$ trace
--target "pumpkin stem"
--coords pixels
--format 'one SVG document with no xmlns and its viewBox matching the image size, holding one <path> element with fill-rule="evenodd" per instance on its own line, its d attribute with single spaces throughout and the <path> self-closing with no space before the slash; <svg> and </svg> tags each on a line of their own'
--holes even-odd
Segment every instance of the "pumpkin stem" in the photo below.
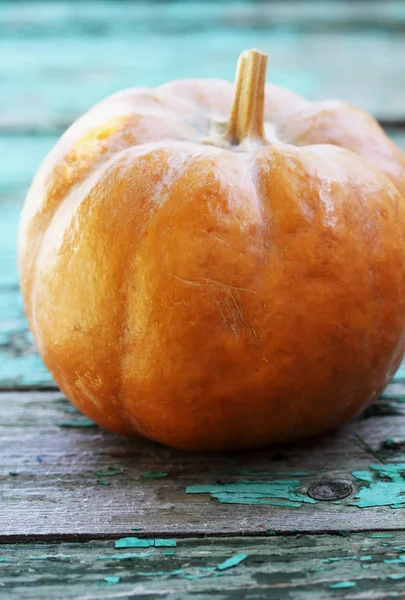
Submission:
<svg viewBox="0 0 405 600">
<path fill-rule="evenodd" d="M 264 109 L 265 81 L 267 61 L 267 55 L 253 49 L 241 54 L 238 61 L 235 82 L 235 95 L 225 138 L 233 145 L 239 145 L 245 140 L 249 139 L 249 146 L 259 147 L 266 145 L 264 134 Z"/>
</svg>

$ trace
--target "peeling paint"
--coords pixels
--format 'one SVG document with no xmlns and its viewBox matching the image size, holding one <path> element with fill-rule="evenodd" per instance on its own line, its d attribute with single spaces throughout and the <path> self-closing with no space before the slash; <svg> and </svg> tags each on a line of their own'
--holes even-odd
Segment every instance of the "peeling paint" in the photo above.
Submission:
<svg viewBox="0 0 405 600">
<path fill-rule="evenodd" d="M 97 424 L 87 418 L 82 418 L 72 421 L 68 421 L 60 422 L 59 421 L 58 426 L 62 428 L 75 428 L 88 427 L 92 428 L 93 427 L 97 427 Z"/>
<path fill-rule="evenodd" d="M 368 484 L 361 486 L 358 492 L 348 504 L 352 506 L 357 506 L 361 508 L 367 508 L 379 506 L 389 506 L 392 508 L 405 508 L 405 480 L 404 476 L 405 470 L 405 463 L 394 463 L 396 464 L 370 465 L 369 471 L 353 471 L 353 477 Z M 380 478 L 386 478 L 382 481 Z"/>
<path fill-rule="evenodd" d="M 356 586 L 356 583 L 353 581 L 343 581 L 333 584 L 329 585 L 329 588 L 332 589 L 344 589 L 351 588 Z"/>
<path fill-rule="evenodd" d="M 220 571 L 237 566 L 238 565 L 247 558 L 247 554 L 241 553 L 239 553 L 229 558 L 223 562 L 219 564 L 216 568 Z"/>
<path fill-rule="evenodd" d="M 117 475 L 121 473 L 121 471 L 117 469 L 113 470 L 97 471 L 95 473 L 96 476 L 103 477 L 109 477 Z"/>
<path fill-rule="evenodd" d="M 118 584 L 120 580 L 120 576 L 105 576 L 103 579 L 107 586 L 108 585 L 113 585 Z"/>
<path fill-rule="evenodd" d="M 154 547 L 175 547 L 177 544 L 176 540 L 172 539 L 159 539 L 161 538 L 153 539 L 144 539 L 133 537 L 127 537 L 117 540 L 114 544 L 115 548 Z"/>
<path fill-rule="evenodd" d="M 222 503 L 235 504 L 269 505 L 278 506 L 300 508 L 304 502 L 314 504 L 318 502 L 301 492 L 302 483 L 296 479 L 282 479 L 273 481 L 240 481 L 223 484 L 198 484 L 187 486 L 186 493 L 192 494 L 209 493 L 211 497 Z"/>
</svg>

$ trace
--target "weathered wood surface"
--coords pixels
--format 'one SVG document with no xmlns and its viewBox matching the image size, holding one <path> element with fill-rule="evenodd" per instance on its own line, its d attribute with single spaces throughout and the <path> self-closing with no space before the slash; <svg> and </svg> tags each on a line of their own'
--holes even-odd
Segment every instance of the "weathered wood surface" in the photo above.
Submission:
<svg viewBox="0 0 405 600">
<path fill-rule="evenodd" d="M 0 2 L 0 389 L 11 391 L 0 393 L 0 597 L 6 600 L 37 599 L 149 598 L 234 600 L 351 598 L 373 600 L 405 596 L 405 364 L 384 395 L 364 416 L 335 434 L 293 446 L 240 454 L 191 454 L 167 449 L 151 442 L 114 436 L 89 423 L 54 389 L 55 385 L 38 356 L 24 318 L 17 280 L 15 244 L 19 214 L 28 185 L 40 161 L 70 122 L 95 102 L 118 89 L 134 85 L 156 85 L 168 79 L 188 77 L 233 77 L 235 59 L 242 48 L 257 46 L 269 54 L 269 79 L 311 98 L 342 97 L 370 111 L 386 124 L 395 126 L 388 133 L 405 149 L 405 92 L 403 75 L 405 2 L 390 0 L 386 2 L 205 2 L 142 2 L 86 1 L 82 2 Z M 114 549 L 114 539 L 126 536 L 176 538 L 176 547 Z M 238 565 L 222 570 L 217 566 L 236 554 L 247 555 Z"/>
<path fill-rule="evenodd" d="M 163 3 L 147 2 L 125 3 L 99 0 L 79 2 L 42 2 L 39 10 L 34 2 L 0 2 L 0 129 L 4 131 L 61 131 L 92 104 L 118 89 L 134 85 L 154 86 L 168 79 L 195 77 L 216 77 L 233 78 L 236 58 L 243 48 L 258 47 L 269 54 L 269 75 L 273 81 L 312 98 L 342 97 L 359 105 L 383 119 L 396 121 L 404 118 L 405 92 L 403 84 L 403 58 L 405 54 L 405 38 L 403 34 L 405 11 L 403 2 L 394 1 L 350 2 L 250 2 L 189 2 Z"/>
<path fill-rule="evenodd" d="M 310 532 L 384 530 L 405 529 L 405 388 L 405 384 L 393 384 L 386 391 L 387 398 L 378 402 L 367 415 L 335 434 L 298 445 L 240 454 L 213 454 L 189 453 L 168 449 L 148 441 L 119 437 L 101 430 L 87 421 L 59 394 L 50 392 L 4 393 L 0 395 L 0 491 L 1 497 L 0 540 L 49 539 L 88 539 L 92 537 L 130 535 L 134 527 L 143 535 L 261 534 L 264 528 L 282 532 Z"/>
<path fill-rule="evenodd" d="M 127 598 L 183 600 L 193 599 L 204 600 L 329 600 L 333 598 L 379 600 L 404 597 L 405 577 L 405 532 L 395 532 L 384 537 L 362 534 L 309 536 L 303 535 L 219 538 L 213 539 L 178 539 L 176 547 L 165 548 L 115 549 L 113 541 L 93 541 L 86 543 L 57 543 L 6 545 L 0 546 L 0 574 L 1 580 L 0 597 L 9 600 L 40 598 L 44 600 L 67 599 L 85 600 L 115 598 Z M 241 563 L 224 569 L 224 562 L 236 556 Z"/>
</svg>

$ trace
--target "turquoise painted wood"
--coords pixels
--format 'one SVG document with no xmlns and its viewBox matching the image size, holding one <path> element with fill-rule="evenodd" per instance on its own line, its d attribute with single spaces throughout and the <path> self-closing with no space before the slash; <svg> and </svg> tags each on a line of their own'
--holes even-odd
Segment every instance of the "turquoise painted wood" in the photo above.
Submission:
<svg viewBox="0 0 405 600">
<path fill-rule="evenodd" d="M 405 383 L 390 385 L 384 398 L 378 400 L 364 415 L 337 431 L 313 440 L 251 452 L 217 453 L 191 453 L 163 447 L 148 440 L 119 436 L 102 430 L 85 418 L 57 391 L 4 392 L 0 393 L 0 543 L 21 540 L 28 536 L 37 540 L 69 540 L 78 536 L 81 541 L 98 537 L 129 538 L 119 553 L 136 552 L 157 546 L 145 540 L 210 535 L 267 535 L 274 534 L 372 531 L 376 534 L 404 530 L 405 458 Z"/>
<path fill-rule="evenodd" d="M 216 77 L 233 78 L 236 59 L 242 49 L 256 46 L 269 54 L 269 79 L 312 98 L 342 97 L 385 119 L 398 119 L 404 117 L 405 93 L 403 82 L 403 57 L 405 53 L 405 40 L 402 29 L 405 17 L 404 3 L 394 1 L 365 3 L 360 1 L 340 3 L 336 2 L 240 2 L 125 2 L 88 0 L 83 2 L 42 2 L 39 9 L 30 1 L 0 3 L 0 129 L 11 131 L 61 130 L 92 104 L 118 89 L 136 85 L 152 87 L 169 79 L 197 77 Z"/>
<path fill-rule="evenodd" d="M 146 600 L 260 600 L 310 600 L 353 599 L 402 598 L 405 584 L 404 557 L 405 534 L 398 532 L 379 539 L 368 534 L 326 535 L 315 537 L 306 535 L 243 537 L 178 539 L 176 548 L 124 553 L 115 549 L 112 540 L 105 541 L 95 540 L 85 543 L 66 542 L 19 544 L 5 544 L 1 550 L 0 565 L 4 598 L 8 600 L 31 600 L 33 590 L 41 590 L 40 600 L 75 599 L 139 598 Z"/>
</svg>

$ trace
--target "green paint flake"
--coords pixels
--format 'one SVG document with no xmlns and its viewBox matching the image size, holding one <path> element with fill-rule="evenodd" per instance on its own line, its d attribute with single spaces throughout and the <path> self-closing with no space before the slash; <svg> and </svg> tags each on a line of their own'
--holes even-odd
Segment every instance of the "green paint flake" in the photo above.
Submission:
<svg viewBox="0 0 405 600">
<path fill-rule="evenodd" d="M 168 476 L 168 473 L 166 472 L 156 471 L 153 471 L 142 474 L 141 473 L 141 478 L 144 479 L 157 479 L 164 478 Z"/>
<path fill-rule="evenodd" d="M 175 539 L 143 539 L 135 537 L 126 537 L 118 540 L 114 543 L 115 548 L 123 548 L 146 547 L 176 547 L 177 543 Z"/>
<path fill-rule="evenodd" d="M 122 554 L 106 555 L 97 557 L 96 560 L 111 560 L 109 559 L 117 560 L 136 559 L 140 558 L 144 558 L 152 556 L 152 553 L 129 553 L 127 554 Z"/>
<path fill-rule="evenodd" d="M 343 581 L 333 584 L 329 585 L 329 588 L 332 589 L 344 589 L 351 588 L 356 586 L 356 583 L 353 581 Z"/>
<path fill-rule="evenodd" d="M 101 477 L 109 477 L 117 475 L 121 473 L 121 471 L 119 470 L 107 470 L 103 471 L 96 471 L 95 474 L 96 476 Z"/>
<path fill-rule="evenodd" d="M 266 481 L 241 481 L 224 484 L 197 484 L 186 487 L 186 493 L 192 494 L 209 493 L 211 497 L 217 500 L 221 503 L 234 504 L 267 505 L 290 507 L 301 507 L 303 503 L 308 503 L 315 504 L 317 501 L 300 492 L 301 486 L 301 481 L 294 479 L 284 479 L 286 480 Z"/>
<path fill-rule="evenodd" d="M 110 486 L 111 484 L 111 482 L 107 481 L 103 481 L 99 480 L 96 482 L 100 485 Z"/>
<path fill-rule="evenodd" d="M 177 543 L 176 540 L 172 539 L 155 539 L 154 542 L 155 547 L 176 547 Z"/>
<path fill-rule="evenodd" d="M 376 534 L 371 534 L 370 537 L 375 539 L 378 538 L 392 538 L 393 536 L 393 534 L 391 533 L 374 533 Z"/>
<path fill-rule="evenodd" d="M 405 578 L 405 574 L 391 574 L 393 575 L 388 575 L 387 577 L 392 580 L 400 580 Z"/>
<path fill-rule="evenodd" d="M 367 486 L 362 486 L 356 495 L 348 504 L 354 506 L 361 508 L 367 508 L 379 506 L 389 506 L 392 508 L 405 508 L 405 478 L 402 476 L 405 471 L 405 463 L 394 463 L 396 464 L 370 465 L 370 475 L 367 476 Z M 381 481 L 373 477 L 374 472 L 377 476 L 387 478 L 390 481 Z M 361 471 L 362 480 L 365 481 L 364 477 L 367 472 Z"/>
<path fill-rule="evenodd" d="M 168 556 L 172 556 L 176 554 L 176 551 L 164 551 L 166 552 L 162 552 L 162 555 Z"/>
<path fill-rule="evenodd" d="M 271 536 L 276 535 L 276 531 L 274 530 L 273 530 L 267 529 L 269 530 L 265 530 L 265 534 Z"/>
<path fill-rule="evenodd" d="M 404 563 L 405 561 L 405 555 L 403 555 L 402 554 L 403 558 L 400 556 L 399 558 L 393 559 L 385 559 L 383 562 L 386 564 L 397 564 Z"/>
<path fill-rule="evenodd" d="M 118 584 L 120 580 L 120 576 L 112 575 L 114 576 L 106 576 L 103 578 L 104 582 L 106 582 L 107 585 L 113 585 Z"/>
<path fill-rule="evenodd" d="M 220 571 L 221 571 L 234 567 L 238 565 L 247 558 L 248 555 L 243 553 L 239 553 L 234 555 L 218 565 L 217 565 L 216 569 Z"/>
<path fill-rule="evenodd" d="M 371 471 L 365 470 L 356 470 L 352 472 L 352 475 L 358 480 L 367 482 L 371 483 L 374 479 L 373 473 Z"/>
<path fill-rule="evenodd" d="M 90 427 L 97 427 L 97 424 L 95 423 L 91 420 L 87 418 L 81 418 L 83 419 L 79 419 L 72 421 L 68 421 L 60 422 L 59 421 L 58 426 L 63 428 Z"/>
<path fill-rule="evenodd" d="M 364 555 L 360 557 L 360 561 L 368 561 L 372 560 L 372 556 L 370 555 Z"/>
<path fill-rule="evenodd" d="M 17 476 L 18 472 L 17 474 L 17 471 L 9 471 L 9 475 L 13 476 Z"/>
<path fill-rule="evenodd" d="M 10 559 L 5 557 L 1 557 L 0 555 L 0 562 L 10 562 Z"/>
<path fill-rule="evenodd" d="M 339 561 L 352 560 L 356 560 L 357 558 L 356 554 L 351 556 L 345 557 L 334 557 L 323 559 L 322 558 L 320 562 L 325 563 L 331 563 Z"/>
<path fill-rule="evenodd" d="M 129 537 L 125 538 L 118 539 L 114 544 L 115 548 L 130 548 L 149 547 L 154 546 L 154 540 L 146 539 L 142 539 L 134 537 Z"/>
<path fill-rule="evenodd" d="M 364 569 L 369 569 L 370 567 L 371 566 L 367 564 L 363 564 L 362 567 Z"/>
</svg>

